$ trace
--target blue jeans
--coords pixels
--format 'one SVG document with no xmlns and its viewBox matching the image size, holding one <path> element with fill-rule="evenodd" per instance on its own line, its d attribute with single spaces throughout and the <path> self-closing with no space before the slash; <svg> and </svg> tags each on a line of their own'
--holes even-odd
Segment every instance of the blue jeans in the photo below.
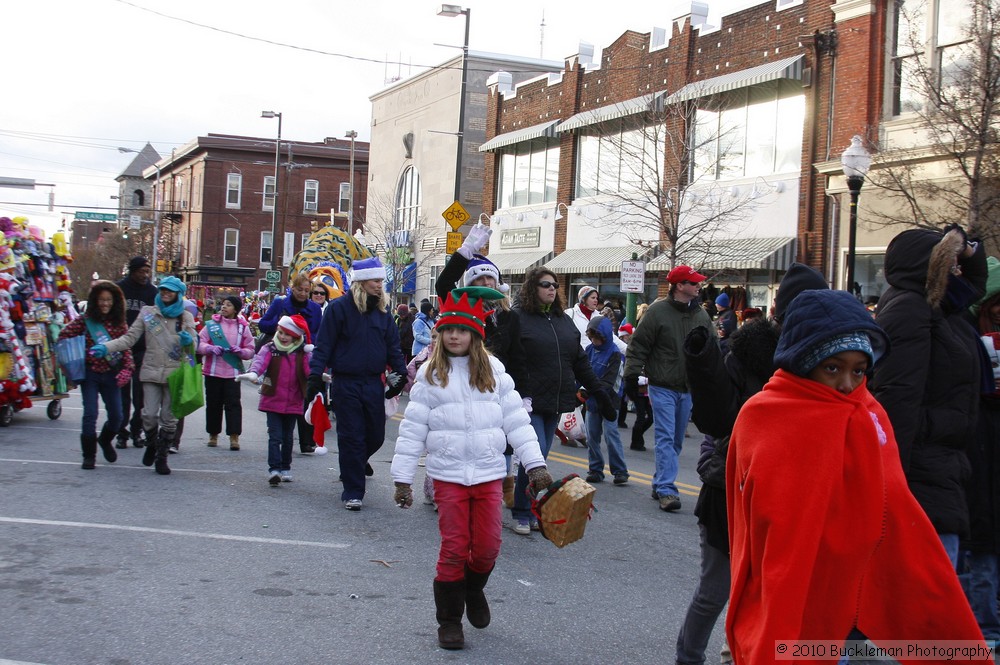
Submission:
<svg viewBox="0 0 1000 665">
<path fill-rule="evenodd" d="M 675 483 L 678 473 L 678 458 L 681 451 L 692 406 L 690 393 L 683 393 L 649 384 L 649 397 L 653 415 L 655 446 L 655 468 L 652 486 L 659 496 L 680 495 Z"/>
<path fill-rule="evenodd" d="M 707 542 L 707 530 L 704 525 L 699 524 L 701 555 L 701 569 L 699 582 L 686 613 L 677 641 L 676 650 L 676 662 L 680 665 L 692 664 L 701 665 L 705 664 L 705 652 L 715 626 L 729 598 L 730 580 L 730 558 L 728 554 L 714 547 Z"/>
<path fill-rule="evenodd" d="M 967 552 L 964 557 L 965 572 L 959 577 L 974 614 L 985 639 L 989 641 L 1000 640 L 1000 613 L 998 615 L 997 596 L 1000 585 L 1000 566 L 998 566 L 998 555 L 991 553 Z"/>
<path fill-rule="evenodd" d="M 589 466 L 589 471 L 598 475 L 603 479 L 605 463 L 601 448 L 602 429 L 608 452 L 608 459 L 612 475 L 628 475 L 627 467 L 624 459 L 623 446 L 616 420 L 604 420 L 599 413 L 591 411 L 586 419 Z"/>
<path fill-rule="evenodd" d="M 84 381 L 80 384 L 81 394 L 83 402 L 82 435 L 87 436 L 97 436 L 96 426 L 98 415 L 98 398 L 102 399 L 107 413 L 107 422 L 105 426 L 111 431 L 117 433 L 122 421 L 122 405 L 120 391 L 116 382 L 117 373 L 113 371 L 99 373 L 87 368 Z"/>
<path fill-rule="evenodd" d="M 953 570 L 957 570 L 959 555 L 959 535 L 951 533 L 946 534 L 938 533 L 939 537 L 952 564 Z"/>
<path fill-rule="evenodd" d="M 286 414 L 270 412 L 266 412 L 266 417 L 268 433 L 268 463 L 269 471 L 290 470 L 294 435 L 298 417 L 294 414 Z"/>
<path fill-rule="evenodd" d="M 559 414 L 544 414 L 530 413 L 531 424 L 539 441 L 539 445 L 543 458 L 546 458 L 551 447 L 559 419 Z M 515 486 L 514 499 L 514 505 L 511 510 L 513 518 L 517 520 L 529 520 L 532 516 L 529 500 L 525 493 L 528 486 L 528 478 L 523 466 L 519 464 Z"/>
</svg>

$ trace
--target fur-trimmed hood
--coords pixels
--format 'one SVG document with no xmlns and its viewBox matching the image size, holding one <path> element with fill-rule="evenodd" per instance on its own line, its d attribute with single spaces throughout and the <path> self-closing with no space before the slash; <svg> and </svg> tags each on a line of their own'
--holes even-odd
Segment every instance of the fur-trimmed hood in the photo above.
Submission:
<svg viewBox="0 0 1000 665">
<path fill-rule="evenodd" d="M 934 230 L 914 229 L 902 232 L 891 241 L 886 251 L 885 272 L 887 282 L 896 288 L 921 293 L 932 307 L 940 306 L 946 293 L 949 275 L 965 245 L 963 235 L 956 229 L 945 234 Z"/>
</svg>

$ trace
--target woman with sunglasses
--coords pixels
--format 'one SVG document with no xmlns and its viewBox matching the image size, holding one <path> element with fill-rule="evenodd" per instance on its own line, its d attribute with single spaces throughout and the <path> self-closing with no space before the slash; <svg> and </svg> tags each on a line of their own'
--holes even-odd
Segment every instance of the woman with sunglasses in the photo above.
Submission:
<svg viewBox="0 0 1000 665">
<path fill-rule="evenodd" d="M 530 419 L 539 441 L 542 454 L 546 457 L 551 446 L 560 414 L 573 411 L 578 403 L 575 394 L 581 384 L 596 401 L 604 420 L 614 420 L 618 417 L 613 400 L 593 371 L 580 342 L 579 331 L 564 310 L 558 290 L 559 284 L 555 275 L 544 266 L 530 269 L 526 274 L 515 310 L 518 314 L 521 329 L 520 340 L 526 355 L 530 374 L 522 397 L 531 401 Z M 514 532 L 526 536 L 537 524 L 531 513 L 525 491 L 529 482 L 523 469 L 519 467 L 512 511 L 515 522 Z"/>
<path fill-rule="evenodd" d="M 326 286 L 319 280 L 314 280 L 311 289 L 310 296 L 310 300 L 318 305 L 323 310 L 324 310 L 330 298 L 330 293 Z"/>
</svg>

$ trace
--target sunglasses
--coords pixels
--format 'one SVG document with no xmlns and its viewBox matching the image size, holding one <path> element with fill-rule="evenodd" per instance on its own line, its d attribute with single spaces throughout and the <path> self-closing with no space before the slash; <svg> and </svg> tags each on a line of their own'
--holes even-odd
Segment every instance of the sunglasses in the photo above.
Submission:
<svg viewBox="0 0 1000 665">
<path fill-rule="evenodd" d="M 540 281 L 538 284 L 539 287 L 549 289 L 547 288 L 551 288 L 555 289 L 559 287 L 558 282 L 552 282 L 547 280 L 545 281 Z"/>
<path fill-rule="evenodd" d="M 313 291 L 312 294 L 314 296 L 320 295 L 325 297 L 327 294 L 323 291 Z"/>
<path fill-rule="evenodd" d="M 697 285 L 700 283 L 684 280 L 686 281 L 681 281 L 680 284 L 685 285 Z"/>
</svg>

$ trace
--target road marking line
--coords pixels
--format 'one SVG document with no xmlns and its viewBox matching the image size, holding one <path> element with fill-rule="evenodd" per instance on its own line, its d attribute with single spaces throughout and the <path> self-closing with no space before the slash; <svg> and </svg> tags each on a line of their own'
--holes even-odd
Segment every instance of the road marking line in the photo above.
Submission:
<svg viewBox="0 0 1000 665">
<path fill-rule="evenodd" d="M 573 466 L 584 469 L 589 469 L 589 464 L 586 460 L 570 455 L 550 450 L 548 457 L 557 461 Z M 698 496 L 701 488 L 680 482 L 674 482 L 681 494 L 692 496 Z M 636 472 L 629 470 L 630 482 L 634 480 L 643 485 L 652 486 L 652 476 Z M 606 465 L 605 470 L 609 469 Z"/>
<path fill-rule="evenodd" d="M 60 526 L 114 530 L 159 534 L 242 542 L 282 545 L 294 545 L 338 549 L 349 548 L 348 544 L 340 543 L 268 538 L 211 533 L 205 533 L 124 525 L 47 520 L 7 517 L 0 516 L 0 522 L 48 526 Z"/>
<path fill-rule="evenodd" d="M 73 432 L 79 432 L 81 428 L 59 428 L 50 426 L 44 427 L 38 426 L 18 425 L 15 429 L 35 429 L 60 431 Z"/>
<path fill-rule="evenodd" d="M 54 460 L 20 459 L 0 458 L 0 462 L 9 462 L 26 464 L 29 463 L 78 466 L 79 462 L 54 461 Z M 232 472 L 224 470 L 198 469 L 186 469 L 171 466 L 171 471 L 178 471 L 215 474 L 227 474 Z M 133 469 L 149 469 L 149 467 L 135 465 L 113 464 L 97 464 L 98 467 Z"/>
</svg>

